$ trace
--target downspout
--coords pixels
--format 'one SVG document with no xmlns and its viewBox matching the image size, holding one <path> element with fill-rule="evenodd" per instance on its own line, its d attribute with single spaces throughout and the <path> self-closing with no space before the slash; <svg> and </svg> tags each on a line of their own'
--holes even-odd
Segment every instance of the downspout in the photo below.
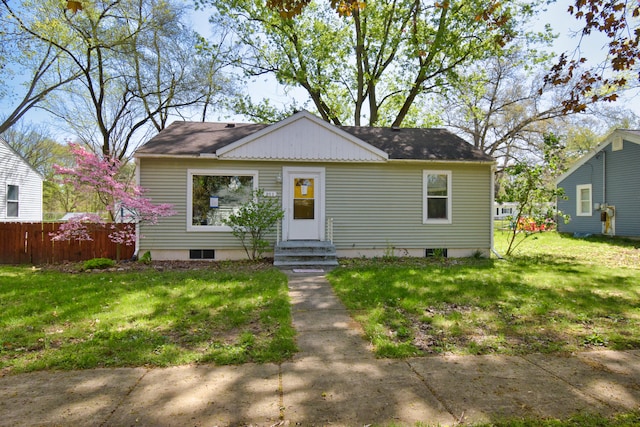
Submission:
<svg viewBox="0 0 640 427">
<path fill-rule="evenodd" d="M 606 206 L 606 148 L 602 150 L 603 158 L 603 178 L 602 176 L 603 184 L 603 197 L 602 204 Z"/>
</svg>

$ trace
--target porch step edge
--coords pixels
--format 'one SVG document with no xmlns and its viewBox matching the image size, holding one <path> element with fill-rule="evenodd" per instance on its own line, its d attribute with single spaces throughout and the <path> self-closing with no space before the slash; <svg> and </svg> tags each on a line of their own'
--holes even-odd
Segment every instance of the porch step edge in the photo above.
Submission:
<svg viewBox="0 0 640 427">
<path fill-rule="evenodd" d="M 281 267 L 296 267 L 301 266 L 299 267 L 322 266 L 338 266 L 339 264 L 337 260 L 307 261 L 302 261 L 298 260 L 294 261 L 290 261 L 274 260 L 274 266 Z"/>
</svg>

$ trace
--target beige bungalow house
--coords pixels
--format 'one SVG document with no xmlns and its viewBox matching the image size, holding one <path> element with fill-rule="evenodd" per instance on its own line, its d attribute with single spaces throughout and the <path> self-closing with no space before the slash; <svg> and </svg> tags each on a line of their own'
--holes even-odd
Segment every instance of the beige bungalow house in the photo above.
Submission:
<svg viewBox="0 0 640 427">
<path fill-rule="evenodd" d="M 224 224 L 225 217 L 250 198 L 254 190 L 262 189 L 266 195 L 280 200 L 285 216 L 271 236 L 276 265 L 336 264 L 336 257 L 412 256 L 423 257 L 436 254 L 451 257 L 464 257 L 480 253 L 488 257 L 492 244 L 493 192 L 493 159 L 454 134 L 442 129 L 383 128 L 335 126 L 303 110 L 275 124 L 236 124 L 189 122 L 174 122 L 136 151 L 138 182 L 155 203 L 172 203 L 177 214 L 152 225 L 141 225 L 138 253 L 149 251 L 154 260 L 212 259 L 217 260 L 245 258 L 245 254 L 239 242 Z"/>
</svg>

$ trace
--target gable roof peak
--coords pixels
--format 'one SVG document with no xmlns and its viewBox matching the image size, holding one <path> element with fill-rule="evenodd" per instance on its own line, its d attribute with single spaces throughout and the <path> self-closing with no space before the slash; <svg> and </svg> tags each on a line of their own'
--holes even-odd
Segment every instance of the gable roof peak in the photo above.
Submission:
<svg viewBox="0 0 640 427">
<path fill-rule="evenodd" d="M 568 170 L 556 179 L 556 184 L 558 184 L 567 178 L 583 165 L 595 156 L 602 152 L 608 146 L 612 144 L 616 139 L 628 141 L 636 144 L 640 144 L 640 129 L 615 129 L 604 138 L 603 141 L 575 161 Z"/>
</svg>

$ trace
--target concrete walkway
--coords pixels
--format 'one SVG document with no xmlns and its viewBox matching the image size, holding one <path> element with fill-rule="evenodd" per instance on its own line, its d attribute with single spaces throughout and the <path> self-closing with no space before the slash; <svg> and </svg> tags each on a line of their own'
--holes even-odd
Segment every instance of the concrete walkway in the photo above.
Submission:
<svg viewBox="0 0 640 427">
<path fill-rule="evenodd" d="M 609 351 L 581 353 L 571 357 L 534 355 L 524 357 L 502 356 L 439 356 L 401 360 L 376 360 L 362 336 L 359 325 L 351 319 L 322 274 L 288 272 L 294 326 L 300 351 L 291 362 L 280 364 L 225 366 L 187 366 L 159 369 L 103 369 L 67 372 L 41 372 L 0 377 L 0 426 L 46 425 L 137 426 L 273 426 L 278 425 L 331 426 L 398 425 L 427 424 L 454 425 L 493 420 L 512 416 L 565 417 L 580 411 L 590 411 L 606 415 L 640 408 L 640 351 L 615 352 Z"/>
</svg>

